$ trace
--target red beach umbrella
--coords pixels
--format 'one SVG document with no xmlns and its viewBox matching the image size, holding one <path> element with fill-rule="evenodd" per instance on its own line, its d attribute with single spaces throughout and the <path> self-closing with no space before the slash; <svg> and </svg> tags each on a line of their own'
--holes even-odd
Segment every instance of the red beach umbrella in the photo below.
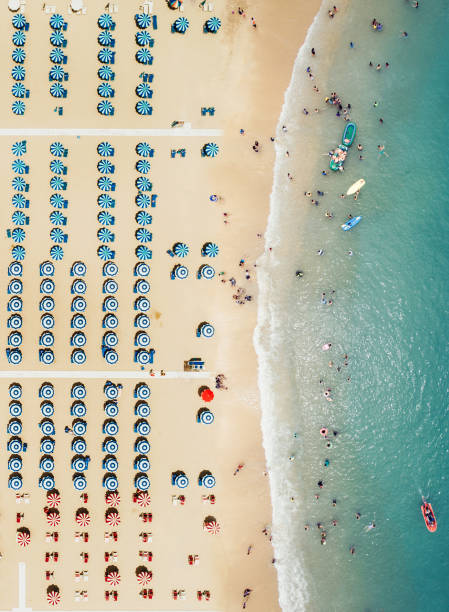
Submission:
<svg viewBox="0 0 449 612">
<path fill-rule="evenodd" d="M 114 509 L 110 510 L 107 514 L 106 512 L 105 520 L 107 524 L 114 527 L 119 525 L 121 521 L 118 511 Z"/>
<path fill-rule="evenodd" d="M 220 525 L 216 522 L 218 521 L 212 521 L 205 523 L 205 529 L 210 533 L 214 535 L 219 533 L 220 529 Z"/>
<path fill-rule="evenodd" d="M 90 525 L 91 519 L 89 513 L 85 512 L 84 512 L 77 514 L 75 519 L 78 525 L 82 527 L 86 527 Z"/>
<path fill-rule="evenodd" d="M 27 547 L 30 544 L 31 540 L 31 536 L 28 530 L 22 530 L 18 531 L 16 536 L 16 540 L 19 546 L 23 547 Z"/>
<path fill-rule="evenodd" d="M 55 492 L 48 492 L 47 495 L 47 505 L 52 508 L 57 508 L 61 502 L 61 498 L 59 494 Z"/>
<path fill-rule="evenodd" d="M 121 577 L 118 571 L 112 571 L 105 575 L 105 581 L 111 585 L 111 586 L 115 586 L 119 585 L 121 581 Z"/>
<path fill-rule="evenodd" d="M 50 605 L 54 606 L 58 605 L 61 601 L 61 597 L 59 592 L 55 590 L 50 590 L 47 594 L 47 600 Z"/>
<path fill-rule="evenodd" d="M 149 585 L 152 579 L 152 572 L 147 570 L 143 571 L 141 571 L 137 576 L 137 580 L 140 585 L 144 587 Z"/>
<path fill-rule="evenodd" d="M 146 507 L 150 505 L 150 500 L 151 502 L 150 495 L 146 492 L 140 492 L 138 495 L 137 500 L 137 504 L 142 507 Z"/>
<path fill-rule="evenodd" d="M 118 492 L 116 491 L 112 491 L 114 492 L 107 492 L 105 498 L 106 503 L 111 506 L 114 507 L 118 507 L 120 503 L 120 496 Z"/>
<path fill-rule="evenodd" d="M 48 524 L 53 527 L 59 525 L 61 522 L 61 518 L 58 512 L 56 511 L 51 511 L 53 512 L 49 512 L 46 516 Z"/>
<path fill-rule="evenodd" d="M 201 399 L 202 397 L 203 401 L 208 402 L 212 401 L 214 398 L 214 394 L 212 390 L 208 388 L 206 389 L 204 389 L 201 394 Z"/>
</svg>

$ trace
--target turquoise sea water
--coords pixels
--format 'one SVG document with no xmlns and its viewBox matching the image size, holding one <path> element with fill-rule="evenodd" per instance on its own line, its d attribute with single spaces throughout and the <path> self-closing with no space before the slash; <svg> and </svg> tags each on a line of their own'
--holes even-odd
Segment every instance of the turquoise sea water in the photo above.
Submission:
<svg viewBox="0 0 449 612">
<path fill-rule="evenodd" d="M 289 132 L 278 131 L 277 148 L 278 156 L 266 242 L 274 250 L 261 260 L 259 322 L 255 343 L 259 354 L 264 436 L 274 507 L 273 525 L 282 607 L 287 611 L 443 611 L 449 609 L 449 473 L 448 404 L 449 270 L 448 85 L 448 6 L 442 1 L 421 1 L 418 10 L 405 1 L 378 0 L 348 4 L 330 23 L 325 6 L 306 43 L 317 48 L 315 59 L 306 48 L 299 56 L 280 122 Z M 321 170 L 329 166 L 325 153 L 339 143 L 345 122 L 322 99 L 333 90 L 352 106 L 351 115 L 359 130 L 343 172 L 321 177 Z M 432 503 L 438 519 L 438 532 L 427 533 L 419 508 L 424 494 Z M 338 196 L 362 176 L 367 182 L 358 200 Z M 350 213 L 364 218 L 351 232 L 342 232 L 340 226 Z M 339 432 L 328 449 L 318 430 L 324 426 Z M 320 304 L 320 293 L 334 290 L 332 306 Z M 369 26 L 374 16 L 385 25 L 381 33 L 373 32 Z M 322 547 L 316 522 L 322 522 L 328 537 Z M 310 189 L 320 204 L 315 208 L 303 194 Z M 308 81 L 304 68 L 309 64 L 316 79 Z M 333 400 L 328 403 L 322 391 L 330 386 Z M 383 144 L 389 157 L 378 155 L 377 144 Z M 370 61 L 384 65 L 380 72 L 368 65 Z M 325 341 L 333 344 L 328 352 L 320 350 Z M 363 144 L 363 161 L 354 145 Z M 323 215 L 327 209 L 335 214 L 331 221 Z M 304 278 L 295 278 L 296 269 L 304 270 Z M 319 86 L 320 95 L 311 90 L 312 84 Z M 289 170 L 295 176 L 292 183 L 286 177 Z M 376 528 L 367 532 L 366 528 L 374 520 Z M 317 188 L 326 196 L 316 196 Z"/>
</svg>

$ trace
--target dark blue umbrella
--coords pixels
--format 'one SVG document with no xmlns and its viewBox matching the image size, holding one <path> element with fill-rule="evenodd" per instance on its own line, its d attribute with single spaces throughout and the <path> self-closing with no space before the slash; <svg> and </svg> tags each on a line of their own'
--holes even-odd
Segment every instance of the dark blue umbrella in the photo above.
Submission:
<svg viewBox="0 0 449 612">
<path fill-rule="evenodd" d="M 99 44 L 103 46 L 113 46 L 115 42 L 110 31 L 108 30 L 104 30 L 99 33 L 99 34 L 97 39 Z"/>
<path fill-rule="evenodd" d="M 25 174 L 26 172 L 27 166 L 24 160 L 20 159 L 14 159 L 12 163 L 12 171 L 18 174 Z"/>
<path fill-rule="evenodd" d="M 106 47 L 102 48 L 101 48 L 97 55 L 99 61 L 104 64 L 110 64 L 112 61 L 114 57 L 114 53 L 110 48 Z"/>
<path fill-rule="evenodd" d="M 210 142 L 212 143 L 207 143 L 204 147 L 204 152 L 206 156 L 213 157 L 217 156 L 219 151 L 219 149 L 218 144 Z"/>
<path fill-rule="evenodd" d="M 145 160 L 139 160 L 136 162 L 136 166 L 135 166 L 137 171 L 143 174 L 147 174 L 150 170 L 151 166 L 149 161 Z"/>
<path fill-rule="evenodd" d="M 97 148 L 97 152 L 100 156 L 105 157 L 110 157 L 114 155 L 114 149 L 110 143 L 106 142 L 102 142 L 98 144 Z"/>
<path fill-rule="evenodd" d="M 106 116 L 112 115 L 114 111 L 114 108 L 112 104 L 107 100 L 101 100 L 97 106 L 97 109 L 100 114 Z"/>
<path fill-rule="evenodd" d="M 105 261 L 109 260 L 113 258 L 113 253 L 114 253 L 109 247 L 105 245 L 101 245 L 97 250 L 97 254 L 101 260 Z"/>
<path fill-rule="evenodd" d="M 112 198 L 107 194 L 102 194 L 97 198 L 97 202 L 100 207 L 104 209 L 111 208 L 115 207 L 115 200 Z"/>
<path fill-rule="evenodd" d="M 137 205 L 141 208 L 147 208 L 151 205 L 151 201 L 150 197 L 144 194 L 140 193 L 136 196 L 135 200 Z"/>
<path fill-rule="evenodd" d="M 115 91 L 111 86 L 110 84 L 106 82 L 101 82 L 97 88 L 97 92 L 100 97 L 106 98 L 113 97 L 115 92 Z"/>
<path fill-rule="evenodd" d="M 135 218 L 137 223 L 144 226 L 148 225 L 152 223 L 152 216 L 148 213 L 145 211 L 140 211 L 136 214 Z"/>
<path fill-rule="evenodd" d="M 57 261 L 62 260 L 64 256 L 64 252 L 62 247 L 60 246 L 52 246 L 50 250 L 50 255 L 53 259 Z"/>
<path fill-rule="evenodd" d="M 12 256 L 18 261 L 23 261 L 25 257 L 26 252 L 24 247 L 20 245 L 12 247 Z"/>
<path fill-rule="evenodd" d="M 25 44 L 26 40 L 26 35 L 24 31 L 21 30 L 17 30 L 19 31 L 14 32 L 12 37 L 12 41 L 15 46 L 22 46 Z"/>
<path fill-rule="evenodd" d="M 151 25 L 152 19 L 150 15 L 143 13 L 139 14 L 135 14 L 135 20 L 137 25 L 140 29 L 144 29 L 150 26 Z"/>
<path fill-rule="evenodd" d="M 97 187 L 103 191 L 111 191 L 113 184 L 112 180 L 108 177 L 104 176 L 101 176 L 97 181 Z"/>
<path fill-rule="evenodd" d="M 26 190 L 27 184 L 24 178 L 22 177 L 14 177 L 12 180 L 12 188 L 17 191 L 21 192 Z"/>
<path fill-rule="evenodd" d="M 65 185 L 65 183 L 63 179 L 59 176 L 53 176 L 50 180 L 50 187 L 56 191 L 63 190 Z"/>
<path fill-rule="evenodd" d="M 63 62 L 65 56 L 63 52 L 60 48 L 54 48 L 50 53 L 50 60 L 52 63 L 59 64 Z"/>
<path fill-rule="evenodd" d="M 152 114 L 152 108 L 150 104 L 145 100 L 142 100 L 138 101 L 135 107 L 138 114 L 141 115 L 147 116 Z"/>
<path fill-rule="evenodd" d="M 114 241 L 115 237 L 114 233 L 106 227 L 101 227 L 97 232 L 97 238 L 103 243 L 109 243 Z"/>
<path fill-rule="evenodd" d="M 152 241 L 152 233 L 148 230 L 145 228 L 138 228 L 135 233 L 136 238 L 139 242 L 143 243 L 147 243 Z"/>
<path fill-rule="evenodd" d="M 25 75 L 26 73 L 25 68 L 21 65 L 14 65 L 11 71 L 11 75 L 12 77 L 15 81 L 21 81 L 25 79 Z"/>
<path fill-rule="evenodd" d="M 25 49 L 16 47 L 15 49 L 14 47 L 12 54 L 12 58 L 13 62 L 21 64 L 25 62 L 26 56 Z"/>
<path fill-rule="evenodd" d="M 143 192 L 147 192 L 152 190 L 152 184 L 148 178 L 144 177 L 138 177 L 135 182 L 136 186 L 138 190 Z"/>
<path fill-rule="evenodd" d="M 187 30 L 189 26 L 189 22 L 187 18 L 183 17 L 180 17 L 174 21 L 174 28 L 176 32 L 184 34 Z"/>
<path fill-rule="evenodd" d="M 51 28 L 54 29 L 61 29 L 64 27 L 65 23 L 64 19 L 61 14 L 54 13 L 50 18 L 49 23 Z"/>
<path fill-rule="evenodd" d="M 152 155 L 153 151 L 153 150 L 149 144 L 145 142 L 141 142 L 137 144 L 136 149 L 137 154 L 142 156 L 143 157 L 148 157 Z"/>
<path fill-rule="evenodd" d="M 136 249 L 135 253 L 136 253 L 137 258 L 142 261 L 144 261 L 148 260 L 152 258 L 152 251 L 147 247 L 143 245 L 139 245 Z"/>
<path fill-rule="evenodd" d="M 63 163 L 60 159 L 53 159 L 50 163 L 50 169 L 53 173 L 58 174 L 62 174 L 66 172 L 66 168 Z"/>
<path fill-rule="evenodd" d="M 66 40 L 64 35 L 60 30 L 56 30 L 51 33 L 50 38 L 50 42 L 53 46 L 58 47 L 59 47 L 63 46 Z"/>
<path fill-rule="evenodd" d="M 25 197 L 21 194 L 14 194 L 12 197 L 12 205 L 16 208 L 25 208 L 26 204 L 26 200 Z"/>
<path fill-rule="evenodd" d="M 97 170 L 103 174 L 113 174 L 115 170 L 114 166 L 109 160 L 105 159 L 100 159 L 100 160 L 97 164 Z"/>
<path fill-rule="evenodd" d="M 62 81 L 65 73 L 63 67 L 60 65 L 53 65 L 49 73 L 49 79 L 55 81 Z"/>
<path fill-rule="evenodd" d="M 65 201 L 63 196 L 59 193 L 55 193 L 51 195 L 50 199 L 50 203 L 54 208 L 59 209 L 63 208 L 64 206 Z"/>
<path fill-rule="evenodd" d="M 149 49 L 145 48 L 141 48 L 136 52 L 135 57 L 136 59 L 140 64 L 147 65 L 151 64 L 152 62 L 153 57 Z"/>
<path fill-rule="evenodd" d="M 98 222 L 103 225 L 107 226 L 112 225 L 115 223 L 115 217 L 108 212 L 107 212 L 103 210 L 98 213 L 97 218 Z"/>
<path fill-rule="evenodd" d="M 21 225 L 25 225 L 26 221 L 26 214 L 21 211 L 17 211 L 17 210 L 12 213 L 11 219 L 13 224 L 23 226 Z"/>
<path fill-rule="evenodd" d="M 137 44 L 141 46 L 145 46 L 150 45 L 150 44 L 153 40 L 150 34 L 146 31 L 138 31 L 135 36 L 136 42 Z"/>
<path fill-rule="evenodd" d="M 18 100 L 12 103 L 12 112 L 16 115 L 23 115 L 25 112 L 25 104 L 22 100 Z"/>
<path fill-rule="evenodd" d="M 64 145 L 60 142 L 52 142 L 50 146 L 50 151 L 51 155 L 58 157 L 62 157 L 65 153 L 65 149 Z"/>
<path fill-rule="evenodd" d="M 110 80 L 114 80 L 115 76 L 115 74 L 109 66 L 105 65 L 103 65 L 98 69 L 97 73 L 99 78 L 103 80 L 109 81 Z"/>
<path fill-rule="evenodd" d="M 99 27 L 102 29 L 114 29 L 115 25 L 115 23 L 110 15 L 106 13 L 100 15 L 97 22 Z"/>
<path fill-rule="evenodd" d="M 22 13 L 18 13 L 13 16 L 12 20 L 12 24 L 14 28 L 18 29 L 22 29 L 26 26 L 27 22 L 25 15 Z"/>
<path fill-rule="evenodd" d="M 206 21 L 206 30 L 212 33 L 215 33 L 220 29 L 221 25 L 221 20 L 217 17 L 212 17 Z"/>
<path fill-rule="evenodd" d="M 176 256 L 181 257 L 183 258 L 187 256 L 189 252 L 189 248 L 185 243 L 177 242 L 173 247 L 173 252 L 174 252 Z"/>
<path fill-rule="evenodd" d="M 66 223 L 66 217 L 59 211 L 52 211 L 49 216 L 50 222 L 54 225 L 58 226 L 63 225 Z"/>
<path fill-rule="evenodd" d="M 21 141 L 19 141 L 14 143 L 11 148 L 13 155 L 20 156 L 26 153 L 27 151 L 27 144 L 25 140 Z"/>
<path fill-rule="evenodd" d="M 23 242 L 26 236 L 25 230 L 21 228 L 17 227 L 12 230 L 12 239 L 16 242 L 18 243 Z"/>
<path fill-rule="evenodd" d="M 53 228 L 50 232 L 50 237 L 54 243 L 62 243 L 64 240 L 64 233 L 62 229 L 58 228 Z"/>
<path fill-rule="evenodd" d="M 62 84 L 59 82 L 55 82 L 51 85 L 50 89 L 50 93 L 53 97 L 58 98 L 59 98 L 63 97 L 66 91 Z"/>
<path fill-rule="evenodd" d="M 11 91 L 12 95 L 17 98 L 24 98 L 26 90 L 25 85 L 21 82 L 14 82 L 12 86 Z"/>
<path fill-rule="evenodd" d="M 139 97 L 144 98 L 151 98 L 153 92 L 149 84 L 147 83 L 140 83 L 136 88 L 136 93 Z"/>
</svg>

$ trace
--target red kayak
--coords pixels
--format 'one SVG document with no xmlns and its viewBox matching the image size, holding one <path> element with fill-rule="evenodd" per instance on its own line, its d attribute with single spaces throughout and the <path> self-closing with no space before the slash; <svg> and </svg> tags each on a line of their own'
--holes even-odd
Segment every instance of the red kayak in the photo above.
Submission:
<svg viewBox="0 0 449 612">
<path fill-rule="evenodd" d="M 428 531 L 433 532 L 437 531 L 437 522 L 432 507 L 430 503 L 423 500 L 423 505 L 422 503 L 421 508 L 424 520 L 427 527 Z"/>
</svg>

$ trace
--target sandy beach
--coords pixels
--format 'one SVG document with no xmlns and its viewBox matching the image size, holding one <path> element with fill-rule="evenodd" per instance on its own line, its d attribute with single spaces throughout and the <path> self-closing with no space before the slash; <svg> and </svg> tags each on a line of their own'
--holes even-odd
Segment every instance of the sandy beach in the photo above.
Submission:
<svg viewBox="0 0 449 612">
<path fill-rule="evenodd" d="M 12 14 L 5 6 L 1 25 L 0 49 L 5 86 L 0 95 L 1 180 L 5 203 L 0 216 L 3 235 L 0 251 L 4 264 L 0 273 L 5 292 L 0 369 L 11 373 L 0 381 L 5 404 L 11 401 L 8 387 L 13 381 L 22 385 L 21 439 L 29 445 L 23 459 L 21 494 L 30 495 L 16 504 L 15 492 L 8 488 L 8 424 L 12 416 L 5 412 L 2 425 L 0 474 L 5 490 L 0 506 L 1 610 L 18 607 L 18 562 L 26 562 L 26 606 L 37 610 L 48 609 L 47 588 L 56 584 L 61 596 L 60 609 L 129 609 L 234 611 L 242 609 L 244 589 L 251 589 L 246 609 L 268 612 L 279 610 L 275 564 L 270 540 L 271 504 L 261 433 L 256 360 L 253 342 L 257 303 L 256 262 L 263 249 L 274 158 L 273 137 L 295 56 L 320 3 L 252 2 L 248 7 L 217 0 L 211 13 L 186 0 L 183 12 L 171 11 L 162 0 L 152 3 L 159 27 L 148 30 L 154 38 L 154 64 L 143 69 L 154 74 L 151 117 L 139 116 L 135 110 L 142 66 L 134 60 L 137 3 L 118 3 L 114 14 L 116 44 L 114 117 L 98 115 L 98 18 L 104 11 L 104 3 L 86 1 L 86 14 L 68 14 L 67 1 L 51 3 L 67 22 L 67 97 L 60 102 L 49 95 L 50 15 L 30 3 L 24 11 L 30 27 L 26 35 L 25 85 L 30 91 L 23 117 L 11 114 Z M 147 141 L 155 151 L 149 176 L 157 203 L 150 213 L 151 251 L 149 330 L 155 363 L 142 367 L 134 361 L 138 293 L 135 289 L 136 239 L 136 144 Z M 27 140 L 26 162 L 29 204 L 22 277 L 22 363 L 8 364 L 6 353 L 8 338 L 8 267 L 14 242 L 5 233 L 12 228 L 12 144 Z M 103 262 L 98 257 L 98 143 L 105 141 L 112 144 L 116 206 L 112 209 L 117 290 L 117 365 L 107 364 L 101 352 L 104 319 Z M 61 141 L 66 149 L 67 183 L 64 258 L 54 263 L 54 362 L 47 366 L 39 361 L 39 336 L 43 332 L 39 264 L 50 258 L 51 238 L 50 143 Z M 119 523 L 117 542 L 105 542 L 105 511 L 103 432 L 106 379 L 123 386 L 117 402 Z M 122 371 L 140 372 L 150 388 L 150 506 L 142 510 L 133 500 L 135 485 L 135 388 L 140 380 L 119 377 Z M 47 504 L 45 491 L 38 487 L 42 413 L 38 388 L 46 381 L 54 384 L 54 480 L 61 497 L 59 526 L 49 527 L 43 509 Z M 75 381 L 86 385 L 87 467 L 86 503 L 72 485 L 72 435 L 63 430 L 72 425 L 70 389 Z M 86 263 L 85 364 L 71 363 L 72 282 L 71 265 L 78 260 Z M 208 406 L 215 418 L 210 426 L 197 422 L 197 412 L 206 405 L 197 392 L 204 384 L 216 393 Z M 152 571 L 153 600 L 141 597 L 135 569 L 143 565 Z M 75 542 L 75 514 L 80 507 L 89 510 L 88 542 Z M 205 361 L 204 371 L 190 378 L 178 378 L 186 361 L 195 356 Z M 217 34 L 203 33 L 204 22 L 214 14 L 223 22 Z M 170 33 L 171 24 L 181 15 L 191 22 L 185 34 Z M 16 529 L 29 528 L 32 544 L 20 549 L 16 542 Z M 178 242 L 187 244 L 190 252 L 184 260 L 166 253 Z M 117 566 L 121 582 L 113 588 L 104 579 L 108 566 Z M 212 490 L 198 485 L 198 477 L 206 469 L 217 479 Z M 190 484 L 182 490 L 172 485 L 172 472 L 185 472 Z M 221 527 L 215 536 L 203 530 L 204 519 L 213 515 Z M 206 142 L 217 142 L 220 154 L 214 158 L 200 156 Z M 213 260 L 200 254 L 208 241 L 219 246 L 219 255 Z M 201 322 L 209 322 L 215 330 L 212 338 L 196 337 Z M 190 273 L 186 279 L 170 278 L 176 264 L 184 264 Z M 196 277 L 203 264 L 212 265 L 216 274 L 211 280 Z M 15 378 L 14 371 L 42 371 L 41 378 Z M 78 371 L 78 379 L 51 376 L 53 371 Z M 76 135 L 76 129 L 104 129 L 104 135 Z M 83 372 L 106 371 L 109 377 L 85 378 Z M 169 130 L 173 120 L 186 123 L 168 135 L 156 130 Z M 44 534 L 58 530 L 58 542 L 47 542 Z M 45 552 L 58 552 L 59 560 L 45 562 Z M 215 389 L 217 374 L 224 374 L 224 389 Z M 215 107 L 215 115 L 201 116 L 201 107 Z M 88 591 L 88 600 L 75 601 L 76 591 Z M 76 572 L 88 570 L 88 580 L 75 581 Z M 105 601 L 105 591 L 118 593 L 118 601 Z M 142 522 L 141 511 L 152 513 L 152 524 Z M 199 565 L 189 566 L 188 555 L 198 555 Z M 185 503 L 174 505 L 171 497 L 185 495 Z M 117 561 L 105 561 L 105 553 L 117 552 Z M 172 150 L 186 149 L 186 156 L 171 157 Z M 143 560 L 138 551 L 152 552 L 152 561 Z M 47 130 L 75 130 L 56 137 Z M 150 368 L 171 375 L 149 377 Z M 125 130 L 148 130 L 147 134 L 127 135 Z M 151 533 L 152 540 L 143 544 L 140 533 Z M 185 598 L 173 599 L 173 590 L 185 592 Z M 206 503 L 202 496 L 215 495 L 215 504 Z M 25 135 L 30 129 L 42 129 L 42 135 Z M 2 134 L 1 130 L 18 130 L 18 136 Z M 218 203 L 210 202 L 211 193 L 219 196 Z M 209 590 L 210 598 L 196 596 Z M 53 110 L 62 105 L 62 116 Z M 79 554 L 88 553 L 86 564 Z"/>
</svg>

